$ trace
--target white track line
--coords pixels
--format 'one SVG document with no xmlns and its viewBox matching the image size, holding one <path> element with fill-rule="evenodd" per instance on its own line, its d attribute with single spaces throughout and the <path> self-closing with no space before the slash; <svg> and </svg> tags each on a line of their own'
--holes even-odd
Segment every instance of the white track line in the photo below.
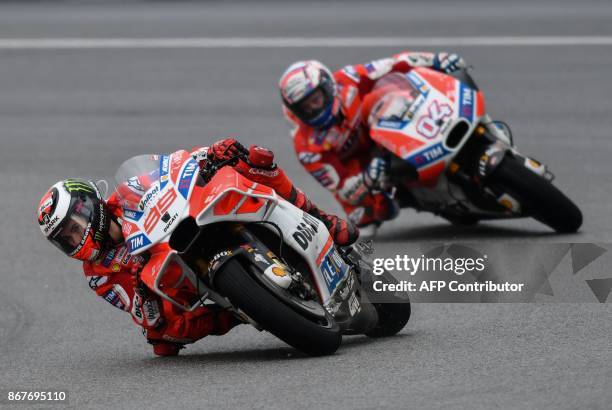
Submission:
<svg viewBox="0 0 612 410">
<path fill-rule="evenodd" d="M 247 38 L 233 37 L 225 38 L 67 38 L 30 38 L 0 39 L 0 49 L 29 49 L 33 50 L 56 49 L 141 49 L 190 48 L 279 48 L 318 47 L 326 48 L 335 47 L 424 47 L 447 46 L 583 46 L 612 46 L 612 36 L 505 36 L 503 37 L 384 37 L 362 38 L 357 37 L 305 38 L 279 38 L 275 37 Z"/>
</svg>

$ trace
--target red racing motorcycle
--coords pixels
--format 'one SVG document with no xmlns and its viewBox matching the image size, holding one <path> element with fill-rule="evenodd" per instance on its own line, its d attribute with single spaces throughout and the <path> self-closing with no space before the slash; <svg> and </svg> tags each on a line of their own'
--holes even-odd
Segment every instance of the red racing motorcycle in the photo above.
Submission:
<svg viewBox="0 0 612 410">
<path fill-rule="evenodd" d="M 500 122 L 494 122 L 486 112 L 484 95 L 466 70 L 445 74 L 426 68 L 417 68 L 406 74 L 393 73 L 381 78 L 367 98 L 375 98 L 368 119 L 371 129 L 370 137 L 384 150 L 390 161 L 390 192 L 398 201 L 401 207 L 409 207 L 439 215 L 456 224 L 471 225 L 481 220 L 524 217 L 532 217 L 559 232 L 576 232 L 582 224 L 582 214 L 578 207 L 552 183 L 554 176 L 544 164 L 519 152 L 514 145 L 511 131 L 508 126 Z"/>
<path fill-rule="evenodd" d="M 398 294 L 387 303 L 373 303 L 363 287 L 374 279 L 371 267 L 364 259 L 364 247 L 336 247 L 324 224 L 277 195 L 272 188 L 253 182 L 222 163 L 200 171 L 197 163 L 187 151 L 178 151 L 169 155 L 142 155 L 128 160 L 119 169 L 115 178 L 123 209 L 122 232 L 131 254 L 146 253 L 148 260 L 139 277 L 148 288 L 181 310 L 191 311 L 204 304 L 214 304 L 230 310 L 241 319 L 260 330 L 267 330 L 293 347 L 312 355 L 330 354 L 338 350 L 343 334 L 365 334 L 371 337 L 390 336 L 400 331 L 408 322 L 410 315 L 410 303 L 406 294 Z M 386 281 L 396 281 L 390 275 Z"/>
</svg>

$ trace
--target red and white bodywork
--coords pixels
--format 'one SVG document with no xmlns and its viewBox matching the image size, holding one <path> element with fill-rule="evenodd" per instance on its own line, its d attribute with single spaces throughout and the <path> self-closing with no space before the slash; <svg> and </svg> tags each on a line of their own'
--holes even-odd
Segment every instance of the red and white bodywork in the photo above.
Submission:
<svg viewBox="0 0 612 410">
<path fill-rule="evenodd" d="M 178 225 L 187 218 L 193 218 L 199 227 L 224 222 L 252 223 L 265 221 L 278 227 L 283 234 L 284 243 L 292 248 L 306 261 L 323 305 L 327 304 L 338 287 L 346 278 L 350 269 L 339 255 L 327 230 L 321 222 L 302 211 L 276 194 L 272 188 L 251 181 L 228 166 L 221 168 L 207 184 L 199 175 L 198 165 L 187 151 L 178 151 L 168 155 L 151 155 L 135 157 L 125 163 L 117 174 L 118 192 L 122 190 L 130 193 L 121 195 L 125 198 L 122 231 L 131 254 L 148 252 L 151 257 L 141 273 L 141 279 L 148 287 L 180 308 L 188 310 L 196 308 L 198 304 L 190 306 L 178 297 L 181 289 L 189 293 L 207 294 L 216 302 L 223 305 L 223 301 L 214 295 L 214 291 L 207 289 L 176 251 L 169 246 L 170 237 Z M 280 276 L 273 273 L 274 268 L 284 268 L 273 264 L 266 269 L 266 276 L 281 287 L 287 288 L 291 282 L 290 275 Z M 138 182 L 144 178 L 134 179 L 134 175 L 146 175 L 145 179 L 151 181 L 150 187 Z M 167 269 L 172 264 L 177 264 L 181 269 Z"/>
<path fill-rule="evenodd" d="M 368 120 L 371 130 L 370 136 L 376 143 L 408 163 L 416 173 L 406 184 L 417 203 L 422 204 L 424 209 L 437 213 L 446 204 L 462 201 L 472 213 L 483 211 L 469 201 L 462 189 L 449 181 L 447 171 L 455 158 L 466 144 L 475 134 L 477 127 L 483 127 L 507 149 L 514 150 L 509 137 L 496 126 L 486 112 L 484 94 L 475 87 L 467 84 L 454 77 L 426 68 L 416 68 L 405 74 L 391 74 L 380 80 L 380 85 L 365 99 L 372 99 Z M 545 171 L 543 166 L 533 171 L 543 175 Z M 426 204 L 432 204 L 429 210 Z"/>
</svg>

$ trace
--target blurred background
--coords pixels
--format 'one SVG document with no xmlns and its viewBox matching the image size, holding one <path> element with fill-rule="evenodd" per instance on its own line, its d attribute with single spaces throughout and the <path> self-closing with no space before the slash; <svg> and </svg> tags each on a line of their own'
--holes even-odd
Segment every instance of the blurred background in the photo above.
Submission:
<svg viewBox="0 0 612 410">
<path fill-rule="evenodd" d="M 91 1 L 0 1 L 0 320 L 0 389 L 68 387 L 72 404 L 78 407 L 133 407 L 143 404 L 153 407 L 309 407 L 320 405 L 357 408 L 414 406 L 418 408 L 457 407 L 604 408 L 610 403 L 610 305 L 418 305 L 406 330 L 398 337 L 376 342 L 360 337 L 349 338 L 336 356 L 307 360 L 272 337 L 249 328 L 234 329 L 227 337 L 200 341 L 177 359 L 157 361 L 126 313 L 117 311 L 91 293 L 77 263 L 67 259 L 43 240 L 34 218 L 35 206 L 48 187 L 64 177 L 111 178 L 119 165 L 133 155 L 188 149 L 230 136 L 272 148 L 289 175 L 323 207 L 340 212 L 331 195 L 317 184 L 296 161 L 276 86 L 283 69 L 296 60 L 315 58 L 335 69 L 408 50 L 455 51 L 474 67 L 473 76 L 485 94 L 491 115 L 509 122 L 520 150 L 548 164 L 557 177 L 556 184 L 581 207 L 586 219 L 579 234 L 559 237 L 533 220 L 487 223 L 467 228 L 454 227 L 435 217 L 404 210 L 400 218 L 382 228 L 377 247 L 384 254 L 402 253 L 406 241 L 519 241 L 608 242 L 612 239 L 612 177 L 610 131 L 612 4 L 608 1 L 390 1 L 190 1 Z M 361 39 L 384 38 L 406 39 L 406 44 L 364 46 Z M 162 45 L 164 39 L 196 39 L 196 47 L 185 41 Z M 288 38 L 318 40 L 314 47 L 299 41 L 283 43 Z M 349 39 L 344 47 L 329 45 L 339 39 Z"/>
</svg>

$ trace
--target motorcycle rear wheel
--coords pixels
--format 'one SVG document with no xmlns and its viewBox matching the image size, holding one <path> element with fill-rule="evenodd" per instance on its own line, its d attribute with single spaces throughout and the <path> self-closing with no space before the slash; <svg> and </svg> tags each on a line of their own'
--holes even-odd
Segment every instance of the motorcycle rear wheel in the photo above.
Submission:
<svg viewBox="0 0 612 410">
<path fill-rule="evenodd" d="M 375 303 L 373 304 L 378 314 L 379 320 L 375 328 L 372 329 L 365 333 L 367 337 L 376 338 L 389 337 L 394 335 L 401 331 L 409 321 L 411 314 L 411 306 L 409 302 L 405 302 L 403 303 Z"/>
<path fill-rule="evenodd" d="M 230 300 L 233 305 L 239 308 L 266 330 L 273 334 L 291 346 L 311 356 L 332 355 L 340 346 L 342 339 L 339 327 L 329 313 L 325 322 L 316 322 L 302 314 L 277 298 L 253 278 L 249 274 L 239 261 L 232 259 L 225 263 L 215 275 L 214 282 L 216 289 Z"/>
<path fill-rule="evenodd" d="M 581 211 L 572 201 L 549 181 L 528 169 L 516 158 L 507 154 L 497 168 L 490 177 L 490 181 L 519 201 L 523 208 L 523 212 L 546 225 L 561 233 L 570 233 L 575 232 L 580 228 L 583 218 Z"/>
</svg>

